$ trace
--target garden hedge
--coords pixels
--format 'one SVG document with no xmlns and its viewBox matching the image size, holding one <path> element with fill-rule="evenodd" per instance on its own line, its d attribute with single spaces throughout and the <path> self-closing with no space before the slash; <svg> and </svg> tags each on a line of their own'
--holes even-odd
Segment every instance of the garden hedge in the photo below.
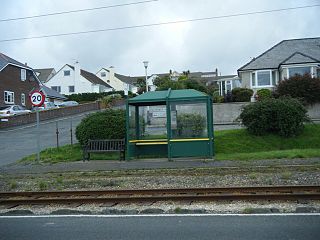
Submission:
<svg viewBox="0 0 320 240">
<path fill-rule="evenodd" d="M 125 138 L 126 132 L 125 110 L 116 110 L 108 109 L 104 111 L 91 114 L 82 120 L 80 124 L 76 127 L 76 136 L 80 144 L 83 145 L 90 139 L 120 139 Z"/>
</svg>

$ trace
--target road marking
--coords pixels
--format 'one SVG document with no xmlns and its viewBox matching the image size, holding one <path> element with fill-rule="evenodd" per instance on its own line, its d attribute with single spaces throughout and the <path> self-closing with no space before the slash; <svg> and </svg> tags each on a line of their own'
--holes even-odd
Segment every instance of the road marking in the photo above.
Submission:
<svg viewBox="0 0 320 240">
<path fill-rule="evenodd" d="M 271 217 L 276 216 L 286 217 L 291 216 L 320 216 L 320 213 L 276 213 L 272 214 L 146 214 L 124 215 L 80 215 L 82 214 L 76 215 L 38 215 L 16 216 L 0 216 L 0 219 L 19 218 L 65 218 L 72 217 L 81 218 L 85 217 L 92 218 L 123 218 L 130 217 L 134 218 L 139 217 L 206 217 L 217 216 L 221 217 L 226 216 L 250 217 L 257 216 Z"/>
</svg>

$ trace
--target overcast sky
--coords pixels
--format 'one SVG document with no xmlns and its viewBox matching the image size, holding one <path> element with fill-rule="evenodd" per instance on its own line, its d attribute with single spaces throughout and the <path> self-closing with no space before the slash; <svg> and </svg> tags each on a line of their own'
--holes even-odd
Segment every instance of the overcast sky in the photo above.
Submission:
<svg viewBox="0 0 320 240">
<path fill-rule="evenodd" d="M 0 52 L 5 54 L 23 63 L 27 62 L 32 68 L 43 68 L 54 67 L 57 71 L 66 63 L 73 64 L 76 60 L 80 62 L 81 68 L 95 73 L 102 67 L 114 66 L 118 73 L 132 76 L 144 74 L 143 60 L 149 60 L 148 73 L 165 73 L 170 69 L 178 71 L 214 71 L 217 67 L 222 75 L 236 74 L 237 69 L 275 44 L 285 39 L 313 37 L 320 37 L 320 28 L 319 23 L 320 7 L 315 7 L 288 11 L 218 19 L 161 26 L 112 31 L 79 35 L 6 42 L 0 42 Z M 6 39 L 102 29 L 189 19 L 209 17 L 241 13 L 309 5 L 320 4 L 320 0 L 240 0 L 159 0 L 154 2 L 136 5 L 70 14 L 7 22 L 0 22 L 0 40 Z M 135 2 L 144 0 L 7 0 L 2 0 L 0 19 L 19 17 L 56 12 Z"/>
</svg>

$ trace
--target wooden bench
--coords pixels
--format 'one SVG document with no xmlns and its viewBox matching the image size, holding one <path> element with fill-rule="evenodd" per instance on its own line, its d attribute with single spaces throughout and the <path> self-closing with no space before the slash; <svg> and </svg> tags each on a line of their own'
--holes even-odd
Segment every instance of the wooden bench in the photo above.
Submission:
<svg viewBox="0 0 320 240">
<path fill-rule="evenodd" d="M 119 152 L 119 160 L 124 160 L 125 158 L 125 139 L 113 139 L 109 140 L 88 140 L 87 144 L 83 146 L 83 161 L 88 160 L 89 162 L 90 158 L 90 153 L 100 153 L 115 152 Z"/>
</svg>

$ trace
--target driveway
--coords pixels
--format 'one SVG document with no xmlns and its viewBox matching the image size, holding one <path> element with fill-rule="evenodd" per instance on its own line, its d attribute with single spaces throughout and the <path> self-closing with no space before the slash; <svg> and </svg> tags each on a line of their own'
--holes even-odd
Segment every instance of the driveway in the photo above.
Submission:
<svg viewBox="0 0 320 240">
<path fill-rule="evenodd" d="M 0 167 L 8 164 L 13 163 L 21 158 L 31 154 L 36 153 L 37 149 L 37 137 L 36 124 L 30 125 L 8 129 L 0 130 Z M 75 135 L 75 128 L 81 121 L 81 119 L 91 113 L 82 113 L 82 114 L 71 116 L 65 118 L 55 119 L 47 121 L 41 122 L 41 118 L 40 121 L 39 135 L 40 137 L 40 146 L 41 150 L 45 149 L 49 147 L 56 147 L 57 142 L 56 137 L 56 127 L 58 123 L 59 137 L 59 144 L 60 146 L 71 143 L 71 125 L 72 123 L 73 139 L 73 143 L 77 142 Z"/>
</svg>

